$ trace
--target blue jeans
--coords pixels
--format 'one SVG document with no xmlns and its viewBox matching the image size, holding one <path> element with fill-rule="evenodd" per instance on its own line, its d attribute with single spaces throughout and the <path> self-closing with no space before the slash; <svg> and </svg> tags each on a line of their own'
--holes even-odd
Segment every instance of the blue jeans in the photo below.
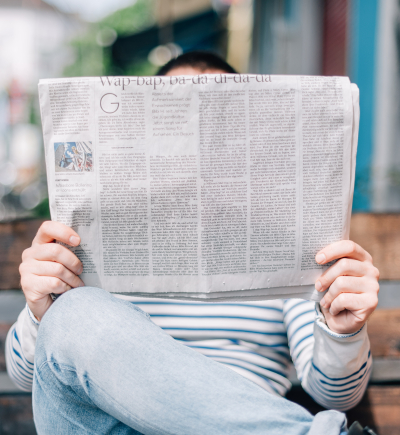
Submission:
<svg viewBox="0 0 400 435">
<path fill-rule="evenodd" d="M 321 412 L 314 417 L 302 407 L 283 398 L 275 396 L 228 368 L 179 343 L 152 322 L 147 314 L 131 303 L 118 299 L 101 289 L 85 287 L 72 290 L 61 296 L 46 313 L 39 328 L 35 359 L 35 372 L 33 390 L 33 406 L 35 423 L 39 435 L 99 434 L 140 434 L 205 435 L 232 434 L 337 435 L 345 433 L 346 420 L 344 414 L 334 411 Z"/>
</svg>

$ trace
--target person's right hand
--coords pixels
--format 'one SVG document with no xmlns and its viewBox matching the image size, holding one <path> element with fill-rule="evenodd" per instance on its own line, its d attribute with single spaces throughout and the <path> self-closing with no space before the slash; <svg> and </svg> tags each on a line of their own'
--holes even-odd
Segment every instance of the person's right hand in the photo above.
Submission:
<svg viewBox="0 0 400 435">
<path fill-rule="evenodd" d="M 19 269 L 21 276 L 21 285 L 27 301 L 28 306 L 39 322 L 53 302 L 50 293 L 59 294 L 63 293 L 73 288 L 84 286 L 83 282 L 77 275 L 81 274 L 83 269 L 81 261 L 77 258 L 75 254 L 63 246 L 53 241 L 59 241 L 71 246 L 78 246 L 80 242 L 80 238 L 77 233 L 65 225 L 57 222 L 46 221 L 40 227 L 32 243 L 32 246 L 24 251 L 22 255 L 22 262 Z"/>
</svg>

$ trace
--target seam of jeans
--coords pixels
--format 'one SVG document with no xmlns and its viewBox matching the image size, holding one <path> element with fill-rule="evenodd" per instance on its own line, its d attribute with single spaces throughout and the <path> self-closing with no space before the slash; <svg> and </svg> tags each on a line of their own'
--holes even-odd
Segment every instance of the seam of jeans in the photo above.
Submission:
<svg viewBox="0 0 400 435">
<path fill-rule="evenodd" d="M 119 403 L 111 396 L 104 390 L 94 382 L 88 377 L 86 377 L 87 381 L 94 386 L 100 390 L 112 401 L 122 409 L 123 409 L 129 417 L 130 413 L 124 406 Z M 46 360 L 40 366 L 37 370 L 39 376 L 39 370 L 41 370 L 46 363 L 50 368 L 50 365 L 55 365 L 64 370 L 76 373 L 76 371 L 74 368 L 50 361 Z M 160 433 L 167 434 L 167 432 L 162 432 L 162 428 L 151 425 L 147 420 L 137 419 L 140 423 L 151 426 L 151 429 L 157 430 Z M 176 435 L 172 432 L 169 432 L 170 435 Z M 139 429 L 131 428 L 137 431 Z M 95 432 L 94 435 L 98 435 Z M 90 400 L 92 400 L 90 397 L 89 395 Z M 108 412 L 102 411 L 106 413 Z"/>
<path fill-rule="evenodd" d="M 127 301 L 123 300 L 123 302 L 126 302 L 131 307 L 132 307 L 138 312 L 144 315 L 150 320 L 151 320 L 151 318 L 149 314 L 141 309 L 137 306 L 136 306 L 134 302 Z"/>
</svg>

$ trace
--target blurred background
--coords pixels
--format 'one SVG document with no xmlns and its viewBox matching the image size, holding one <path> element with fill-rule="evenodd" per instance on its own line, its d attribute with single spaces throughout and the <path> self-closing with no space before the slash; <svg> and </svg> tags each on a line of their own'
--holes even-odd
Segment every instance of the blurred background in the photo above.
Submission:
<svg viewBox="0 0 400 435">
<path fill-rule="evenodd" d="M 150 75 L 174 56 L 193 49 L 204 49 L 218 52 L 241 72 L 288 74 L 348 75 L 361 89 L 361 119 L 354 204 L 354 211 L 390 212 L 400 210 L 400 109 L 399 104 L 400 0 L 85 0 L 0 0 L 0 221 L 4 222 L 27 217 L 46 217 L 48 213 L 47 190 L 37 92 L 37 81 L 42 78 L 69 76 L 128 75 Z"/>
</svg>

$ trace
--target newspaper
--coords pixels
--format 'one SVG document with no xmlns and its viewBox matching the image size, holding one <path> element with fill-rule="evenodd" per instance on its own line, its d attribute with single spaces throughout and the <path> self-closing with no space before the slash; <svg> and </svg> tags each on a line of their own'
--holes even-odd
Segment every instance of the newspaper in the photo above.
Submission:
<svg viewBox="0 0 400 435">
<path fill-rule="evenodd" d="M 39 88 L 51 212 L 52 219 L 72 227 L 81 236 L 81 245 L 71 249 L 81 260 L 84 266 L 82 278 L 86 285 L 99 286 L 111 292 L 141 296 L 201 300 L 243 300 L 298 297 L 317 301 L 322 296 L 315 290 L 314 283 L 327 267 L 318 265 L 314 258 L 318 251 L 332 242 L 348 238 L 354 181 L 359 118 L 359 89 L 345 77 L 218 74 L 174 77 L 104 77 L 49 79 L 40 81 Z"/>
</svg>

